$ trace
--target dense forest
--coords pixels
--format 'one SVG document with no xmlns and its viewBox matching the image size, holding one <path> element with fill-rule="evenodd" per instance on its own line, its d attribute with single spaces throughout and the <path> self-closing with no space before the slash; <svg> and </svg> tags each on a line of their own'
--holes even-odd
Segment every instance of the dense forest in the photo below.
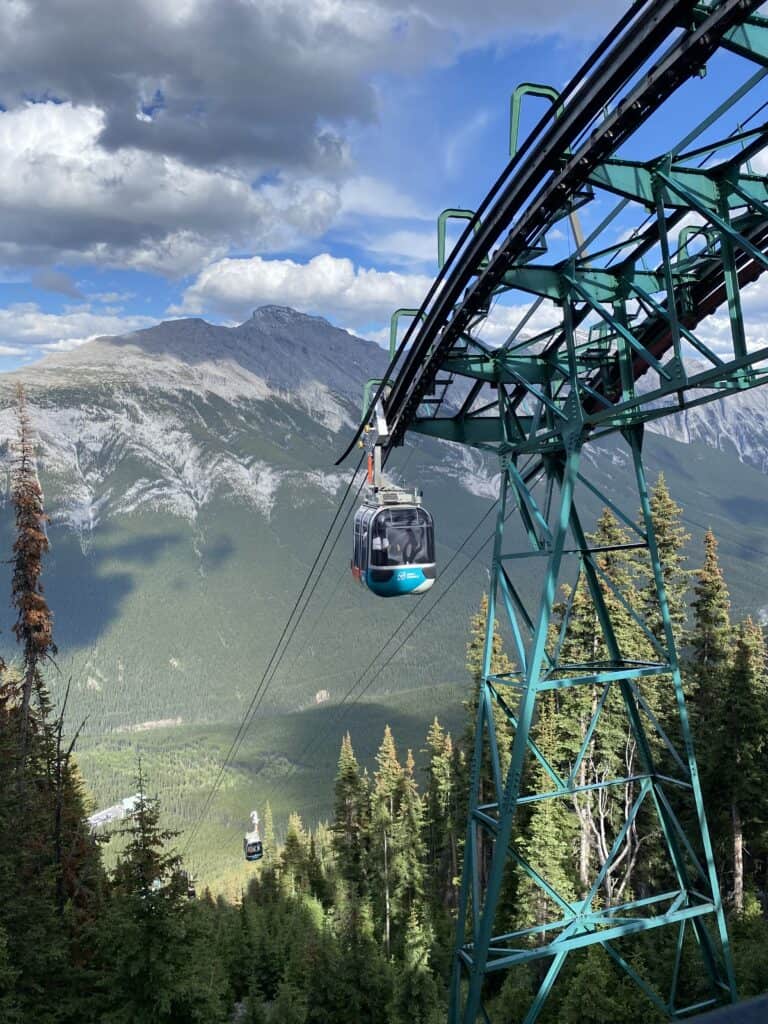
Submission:
<svg viewBox="0 0 768 1024">
<path fill-rule="evenodd" d="M 436 1024 L 444 1019 L 463 846 L 474 714 L 487 612 L 485 601 L 468 627 L 466 722 L 464 735 L 452 737 L 435 717 L 420 750 L 400 751 L 388 725 L 370 772 L 357 761 L 351 735 L 341 738 L 332 821 L 307 828 L 296 813 L 276 824 L 268 806 L 262 819 L 264 853 L 239 901 L 197 891 L 177 851 L 179 836 L 164 827 L 161 804 L 137 763 L 138 806 L 121 830 L 122 850 L 109 871 L 85 816 L 85 789 L 76 764 L 76 731 L 65 725 L 66 705 L 53 709 L 45 679 L 56 653 L 52 616 L 41 585 L 47 543 L 44 509 L 21 395 L 20 431 L 11 487 L 16 523 L 11 601 L 17 612 L 15 631 L 23 655 L 20 670 L 1 667 L 0 692 L 0 1020 L 6 1024 L 165 1024 L 369 1022 L 373 1024 Z M 653 492 L 653 508 L 675 628 L 685 657 L 688 700 L 742 998 L 768 989 L 768 789 L 768 682 L 763 631 L 752 619 L 734 623 L 714 535 L 707 533 L 701 568 L 689 572 L 681 513 L 661 477 Z M 623 827 L 632 795 L 625 791 L 603 798 L 541 802 L 521 822 L 514 842 L 532 865 L 575 900 Z M 645 996 L 601 949 L 594 947 L 570 958 L 540 1019 L 551 1024 L 603 1024 L 658 1019 Z M 607 550 L 601 566 L 608 580 L 657 627 L 647 566 L 631 547 L 621 548 L 624 528 L 606 509 L 591 539 Z M 658 887 L 659 836 L 641 822 L 626 831 L 622 855 L 603 879 L 600 898 L 607 904 Z M 587 692 L 573 705 L 560 704 L 554 692 L 540 702 L 535 742 L 555 763 L 566 739 L 584 735 L 585 710 L 596 696 Z M 635 756 L 620 713 L 607 705 L 608 727 L 592 738 L 582 768 L 586 782 L 610 772 L 630 776 Z M 661 931 L 642 935 L 622 951 L 630 966 L 649 983 L 664 988 L 675 955 L 674 940 Z M 536 965 L 499 977 L 486 1002 L 492 1020 L 520 1021 L 538 978 Z M 585 591 L 561 596 L 573 608 L 567 643 L 576 662 L 594 656 L 602 636 Z M 546 919 L 540 892 L 511 867 L 504 888 L 504 911 L 511 925 Z M 659 722 L 674 733 L 674 709 L 661 681 L 648 691 Z M 695 948 L 682 952 L 681 974 L 695 999 L 701 980 Z M 626 614 L 623 640 L 641 656 L 647 641 Z M 511 665 L 496 631 L 493 670 L 502 673 Z M 508 725 L 499 717 L 498 730 L 509 741 Z"/>
</svg>

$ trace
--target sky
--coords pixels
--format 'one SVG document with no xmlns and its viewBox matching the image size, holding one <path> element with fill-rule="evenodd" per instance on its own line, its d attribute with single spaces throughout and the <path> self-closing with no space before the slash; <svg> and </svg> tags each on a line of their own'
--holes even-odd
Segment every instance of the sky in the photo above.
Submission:
<svg viewBox="0 0 768 1024">
<path fill-rule="evenodd" d="M 441 208 L 476 206 L 507 161 L 509 96 L 516 83 L 529 79 L 562 87 L 625 6 L 612 0 L 351 0 L 25 0 L 4 0 L 0 14 L 0 369 L 9 369 L 103 334 L 123 333 L 174 317 L 201 316 L 215 323 L 239 323 L 263 303 L 286 304 L 383 343 L 392 309 L 419 304 L 436 270 L 436 218 Z"/>
</svg>

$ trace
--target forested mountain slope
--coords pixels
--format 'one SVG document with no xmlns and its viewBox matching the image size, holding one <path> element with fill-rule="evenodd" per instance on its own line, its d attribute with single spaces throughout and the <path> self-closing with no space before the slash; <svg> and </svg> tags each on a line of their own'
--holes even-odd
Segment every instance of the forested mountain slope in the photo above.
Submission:
<svg viewBox="0 0 768 1024">
<path fill-rule="evenodd" d="M 14 430 L 13 396 L 17 381 L 23 380 L 38 447 L 52 549 L 46 565 L 46 591 L 54 611 L 60 673 L 49 681 L 56 700 L 71 676 L 70 725 L 87 716 L 80 752 L 87 779 L 102 806 L 130 793 L 137 748 L 155 752 L 157 784 L 172 786 L 167 804 L 182 824 L 192 811 L 191 791 L 203 791 L 245 710 L 353 469 L 332 465 L 358 416 L 364 379 L 383 373 L 387 354 L 318 318 L 275 306 L 261 308 L 241 326 L 221 328 L 196 319 L 172 321 L 122 337 L 99 339 L 1 378 L 0 434 L 6 455 Z M 236 821 L 263 797 L 264 776 L 287 780 L 278 797 L 311 819 L 327 812 L 324 798 L 342 726 L 335 725 L 334 708 L 412 605 L 407 601 L 379 601 L 360 589 L 347 572 L 350 540 L 344 532 L 294 641 L 265 698 L 226 820 Z M 761 584 L 768 557 L 764 528 L 768 483 L 756 454 L 765 446 L 768 396 L 759 391 L 699 410 L 646 440 L 651 480 L 664 469 L 672 494 L 684 508 L 693 553 L 709 525 L 718 536 L 737 611 L 759 612 L 768 603 Z M 441 594 L 491 530 L 490 518 L 442 576 L 423 609 L 440 597 L 436 611 L 369 685 L 370 703 L 353 709 L 358 748 L 364 757 L 381 734 L 385 718 L 398 720 L 405 744 L 422 734 L 436 708 L 455 721 L 466 685 L 466 626 L 480 599 L 487 575 L 482 555 L 442 598 Z M 392 474 L 421 487 L 437 521 L 438 557 L 442 569 L 469 535 L 493 501 L 495 468 L 479 455 L 453 446 L 418 440 L 396 453 Z M 588 473 L 606 491 L 620 498 L 629 470 L 619 442 L 602 444 L 586 453 Z M 297 750 L 320 721 L 324 740 L 308 763 L 297 764 Z M 10 516 L 4 516 L 1 542 L 10 550 Z M 10 619 L 5 619 L 2 636 L 11 654 Z M 600 510 L 596 500 L 587 511 L 593 522 Z"/>
</svg>

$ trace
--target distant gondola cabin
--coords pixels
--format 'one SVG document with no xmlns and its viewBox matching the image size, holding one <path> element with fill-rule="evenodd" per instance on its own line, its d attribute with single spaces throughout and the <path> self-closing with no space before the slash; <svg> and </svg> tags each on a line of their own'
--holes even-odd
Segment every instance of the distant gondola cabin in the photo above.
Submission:
<svg viewBox="0 0 768 1024">
<path fill-rule="evenodd" d="M 257 861 L 263 858 L 263 847 L 259 829 L 259 819 L 257 811 L 251 812 L 251 831 L 247 832 L 244 837 L 243 844 L 244 856 L 247 861 Z"/>
<path fill-rule="evenodd" d="M 263 855 L 262 842 L 259 840 L 248 840 L 248 837 L 244 841 L 244 847 L 245 859 L 248 861 L 256 861 L 262 859 Z"/>
</svg>

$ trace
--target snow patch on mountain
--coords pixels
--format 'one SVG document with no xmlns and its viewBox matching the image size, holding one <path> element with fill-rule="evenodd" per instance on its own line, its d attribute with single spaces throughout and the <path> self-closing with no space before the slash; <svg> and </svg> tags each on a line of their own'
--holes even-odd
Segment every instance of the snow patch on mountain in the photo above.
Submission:
<svg viewBox="0 0 768 1024">
<path fill-rule="evenodd" d="M 477 497 L 496 499 L 499 492 L 500 474 L 492 472 L 487 459 L 478 451 L 450 442 L 446 442 L 449 453 L 445 463 L 433 466 L 436 472 L 452 477 L 471 494 Z"/>
<path fill-rule="evenodd" d="M 700 442 L 727 453 L 736 454 L 742 463 L 753 466 L 764 473 L 768 473 L 768 449 L 765 442 L 768 432 L 768 394 L 764 388 L 756 388 L 752 390 L 730 396 L 722 400 L 703 405 L 672 416 L 668 416 L 649 424 L 649 429 L 682 443 Z"/>
</svg>

